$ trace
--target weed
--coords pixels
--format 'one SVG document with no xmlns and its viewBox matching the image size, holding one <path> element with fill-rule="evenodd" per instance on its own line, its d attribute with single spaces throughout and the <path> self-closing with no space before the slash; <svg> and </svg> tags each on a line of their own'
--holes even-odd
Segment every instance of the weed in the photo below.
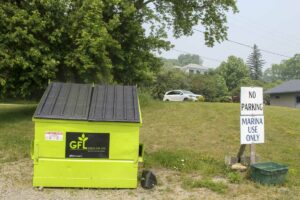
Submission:
<svg viewBox="0 0 300 200">
<path fill-rule="evenodd" d="M 142 108 L 143 107 L 151 105 L 154 101 L 155 103 L 155 101 L 149 92 L 145 91 L 140 91 L 139 94 L 139 102 Z"/>
<path fill-rule="evenodd" d="M 227 174 L 227 178 L 228 178 L 230 183 L 240 183 L 242 181 L 242 177 L 240 173 L 236 172 L 230 172 Z"/>
</svg>

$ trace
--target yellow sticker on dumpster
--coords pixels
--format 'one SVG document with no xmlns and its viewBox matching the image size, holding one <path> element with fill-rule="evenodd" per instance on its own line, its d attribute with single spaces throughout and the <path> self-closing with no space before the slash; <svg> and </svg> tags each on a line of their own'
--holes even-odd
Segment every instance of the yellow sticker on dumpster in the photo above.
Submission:
<svg viewBox="0 0 300 200">
<path fill-rule="evenodd" d="M 58 131 L 47 131 L 45 134 L 45 140 L 52 141 L 63 141 L 63 133 Z"/>
</svg>

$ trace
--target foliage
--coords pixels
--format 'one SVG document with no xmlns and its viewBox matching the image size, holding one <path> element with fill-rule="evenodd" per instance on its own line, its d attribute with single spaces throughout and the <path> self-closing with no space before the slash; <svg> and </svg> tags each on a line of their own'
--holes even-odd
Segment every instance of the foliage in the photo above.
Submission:
<svg viewBox="0 0 300 200">
<path fill-rule="evenodd" d="M 265 91 L 272 88 L 277 86 L 283 83 L 282 82 L 281 80 L 277 80 L 277 81 L 270 82 L 266 82 L 263 87 L 264 91 Z M 270 94 L 265 94 L 263 95 L 264 103 L 268 105 L 270 104 Z"/>
<path fill-rule="evenodd" d="M 223 77 L 219 75 L 214 75 L 204 74 L 206 75 L 196 74 L 198 75 L 194 75 L 190 76 L 190 87 L 192 91 L 198 94 L 204 95 L 207 102 L 208 101 L 216 101 L 218 97 L 220 97 L 228 94 L 228 90 Z"/>
<path fill-rule="evenodd" d="M 160 30 L 168 28 L 169 29 L 173 29 L 174 35 L 177 38 L 183 35 L 191 35 L 193 31 L 192 27 L 202 23 L 204 30 L 205 28 L 204 34 L 206 45 L 211 46 L 216 42 L 223 41 L 227 36 L 227 28 L 225 24 L 227 21 L 226 17 L 226 13 L 230 10 L 237 13 L 236 0 L 220 0 L 216 1 L 200 0 L 188 0 L 184 2 L 176 0 L 165 1 L 157 0 L 150 0 L 146 1 L 142 0 L 138 0 L 135 5 L 137 9 L 144 13 L 149 15 L 145 17 L 148 23 L 152 25 L 153 29 L 155 29 L 154 24 L 158 25 L 156 28 Z"/>
<path fill-rule="evenodd" d="M 264 80 L 268 82 L 273 82 L 279 80 L 285 81 L 295 79 L 300 79 L 300 54 L 296 54 L 295 56 L 289 59 L 285 60 L 284 60 L 279 64 L 273 64 L 271 68 L 266 69 L 264 73 Z"/>
<path fill-rule="evenodd" d="M 200 96 L 196 99 L 198 99 L 198 102 L 204 102 L 205 101 L 205 97 L 201 95 L 202 96 Z"/>
<path fill-rule="evenodd" d="M 169 68 L 171 68 L 175 66 L 184 66 L 191 63 L 202 65 L 203 63 L 203 61 L 199 55 L 193 54 L 180 54 L 177 59 L 172 59 L 160 58 L 163 63 L 164 63 L 164 67 Z"/>
<path fill-rule="evenodd" d="M 180 65 L 180 66 L 184 66 L 188 64 L 192 64 L 190 63 L 201 65 L 203 64 L 203 60 L 201 59 L 199 55 L 191 54 L 182 54 L 178 56 L 178 61 Z"/>
<path fill-rule="evenodd" d="M 226 62 L 222 62 L 220 66 L 216 70 L 218 74 L 224 78 L 226 85 L 229 91 L 230 92 L 241 85 L 241 81 L 246 79 L 249 78 L 249 71 L 247 67 L 241 58 L 238 58 L 234 56 L 229 56 Z"/>
<path fill-rule="evenodd" d="M 230 183 L 240 183 L 242 181 L 242 177 L 240 173 L 238 172 L 230 172 L 227 174 L 227 178 L 228 178 Z"/>
<path fill-rule="evenodd" d="M 0 92 L 0 96 L 13 97 L 20 97 L 33 96 L 38 91 L 44 88 L 49 79 L 55 78 L 58 66 L 60 62 L 61 54 L 55 52 L 60 52 L 62 43 L 64 38 L 65 28 L 63 28 L 66 17 L 64 13 L 68 12 L 62 1 L 50 1 L 46 3 L 34 3 L 31 5 L 22 5 L 28 3 L 21 3 L 19 4 L 7 2 L 1 2 L 0 7 L 0 75 L 1 79 Z"/>
<path fill-rule="evenodd" d="M 215 78 L 216 92 L 216 97 L 220 97 L 223 96 L 228 95 L 228 87 L 226 86 L 226 82 L 224 78 L 224 77 L 221 76 L 217 74 L 213 76 Z"/>
<path fill-rule="evenodd" d="M 240 88 L 243 87 L 264 87 L 265 84 L 264 81 L 260 80 L 253 80 L 249 77 L 244 77 L 246 78 L 241 79 L 238 86 L 230 92 L 234 96 L 240 96 Z"/>
<path fill-rule="evenodd" d="M 162 99 L 166 91 L 177 89 L 184 89 L 188 90 L 189 88 L 188 76 L 183 72 L 179 70 L 173 69 L 164 69 L 157 75 L 155 83 L 153 85 L 152 90 L 152 94 L 155 98 Z"/>
<path fill-rule="evenodd" d="M 158 75 L 152 87 L 149 87 L 148 90 L 150 90 L 154 98 L 162 99 L 166 91 L 177 89 L 190 90 L 196 94 L 200 94 L 204 96 L 201 100 L 210 101 L 217 101 L 219 97 L 228 95 L 228 90 L 226 86 L 225 81 L 223 77 L 217 74 L 196 74 L 190 75 L 183 72 L 179 70 L 173 69 L 163 69 Z"/>
<path fill-rule="evenodd" d="M 175 66 L 180 66 L 178 59 L 169 59 L 161 57 L 162 58 L 160 58 L 163 63 L 163 66 L 166 68 L 173 68 Z"/>
<path fill-rule="evenodd" d="M 148 85 L 154 81 L 162 63 L 155 55 L 155 51 L 167 50 L 172 46 L 166 39 L 166 28 L 172 29 L 175 37 L 192 34 L 193 26 L 202 24 L 205 30 L 204 34 L 206 43 L 209 46 L 226 39 L 226 13 L 230 10 L 237 11 L 235 0 L 202 1 L 190 0 L 184 2 L 174 0 L 169 1 L 151 0 L 139 0 L 135 1 L 117 0 L 109 0 L 99 1 L 95 0 L 77 1 L 73 0 L 25 1 L 14 0 L 6 1 L 0 0 L 0 96 L 5 97 L 17 97 L 26 98 L 39 96 L 47 85 L 48 80 L 83 82 L 113 83 Z M 146 33 L 144 25 L 149 25 L 151 31 Z"/>
<path fill-rule="evenodd" d="M 255 43 L 253 47 L 253 51 L 249 56 L 247 62 L 248 68 L 249 66 L 250 75 L 253 80 L 258 80 L 262 79 L 262 68 L 265 62 L 262 58 L 262 56 L 259 49 L 258 48 L 256 44 Z"/>
<path fill-rule="evenodd" d="M 272 67 L 265 70 L 263 76 L 263 80 L 267 82 L 272 82 L 278 80 L 283 80 L 283 74 L 282 76 L 283 67 L 279 64 L 273 64 Z"/>
<path fill-rule="evenodd" d="M 141 88 L 138 93 L 139 101 L 140 106 L 143 107 L 148 106 L 152 103 L 154 103 L 154 100 L 149 91 L 145 90 L 141 90 Z"/>
<path fill-rule="evenodd" d="M 230 96 L 223 96 L 219 98 L 218 97 L 218 102 L 226 102 L 227 103 L 232 102 L 232 97 Z"/>
</svg>

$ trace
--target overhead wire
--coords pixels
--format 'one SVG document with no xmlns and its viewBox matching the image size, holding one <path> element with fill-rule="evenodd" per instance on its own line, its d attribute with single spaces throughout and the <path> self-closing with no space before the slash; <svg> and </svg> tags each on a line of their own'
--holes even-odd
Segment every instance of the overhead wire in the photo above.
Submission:
<svg viewBox="0 0 300 200">
<path fill-rule="evenodd" d="M 280 45 L 289 46 L 293 48 L 298 48 L 300 44 L 300 42 L 297 40 L 292 39 L 287 37 L 287 35 L 277 35 L 279 34 L 277 30 L 276 31 L 272 31 L 262 28 L 261 28 L 255 24 L 251 24 L 251 27 L 256 26 L 256 28 L 251 28 L 248 26 L 249 22 L 244 22 L 239 19 L 233 18 L 227 23 L 229 24 L 231 29 L 237 29 L 234 31 L 240 31 L 250 33 L 254 33 L 255 35 L 259 35 L 259 39 L 262 39 L 267 41 L 268 42 L 272 42 L 273 45 L 282 46 Z"/>
<path fill-rule="evenodd" d="M 278 56 L 287 58 L 291 58 L 291 56 L 288 56 L 283 54 L 268 50 L 264 49 L 260 49 L 260 51 L 270 54 L 272 54 Z M 225 40 L 228 41 L 228 42 L 242 46 L 253 49 L 253 45 L 252 47 L 251 45 L 236 41 L 229 39 Z M 202 33 L 206 33 L 205 32 L 197 29 L 193 29 L 194 31 Z"/>
</svg>

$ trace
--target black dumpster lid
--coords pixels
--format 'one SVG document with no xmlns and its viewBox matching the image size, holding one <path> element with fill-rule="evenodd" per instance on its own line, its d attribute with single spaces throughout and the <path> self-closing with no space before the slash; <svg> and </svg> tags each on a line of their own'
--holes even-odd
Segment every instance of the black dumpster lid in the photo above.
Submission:
<svg viewBox="0 0 300 200">
<path fill-rule="evenodd" d="M 33 117 L 36 118 L 57 119 L 98 121 L 121 122 L 140 122 L 140 117 L 139 112 L 137 90 L 135 86 L 122 86 L 118 85 L 114 86 L 104 85 L 78 84 L 72 83 L 64 83 L 52 82 L 47 88 L 41 99 Z"/>
</svg>

